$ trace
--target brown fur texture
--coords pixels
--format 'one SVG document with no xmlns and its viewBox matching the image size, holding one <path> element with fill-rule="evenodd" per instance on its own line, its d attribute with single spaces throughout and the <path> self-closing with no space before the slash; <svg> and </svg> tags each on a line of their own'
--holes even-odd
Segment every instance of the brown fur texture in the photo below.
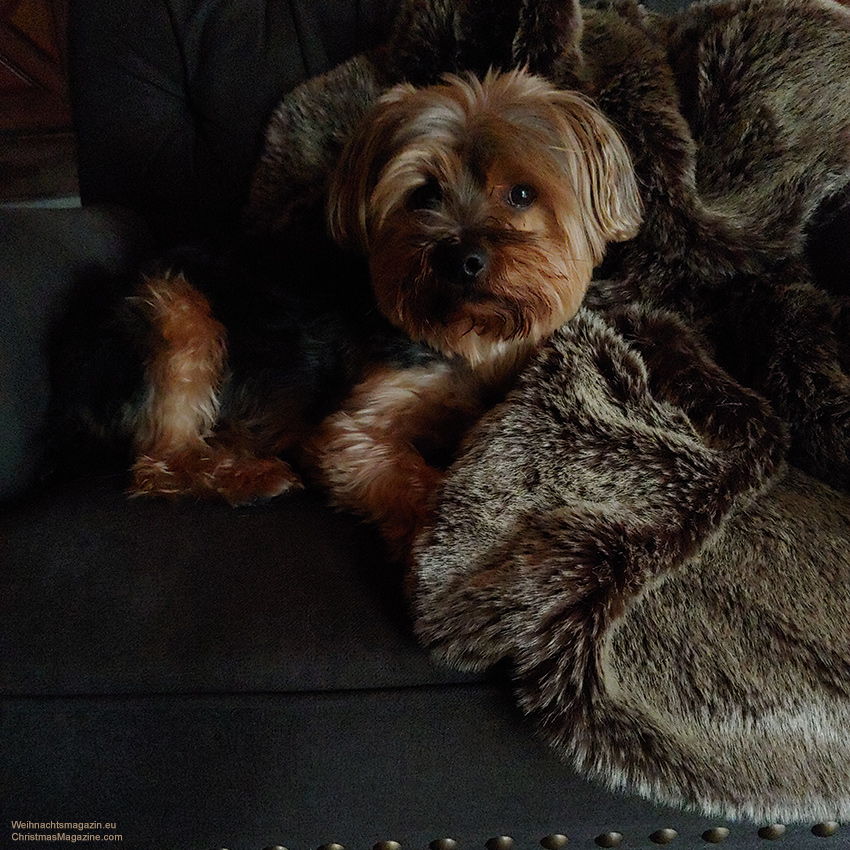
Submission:
<svg viewBox="0 0 850 850">
<path fill-rule="evenodd" d="M 805 253 L 805 238 L 818 209 L 850 182 L 850 9 L 830 0 L 736 0 L 694 6 L 669 19 L 648 15 L 629 1 L 591 8 L 521 0 L 500 4 L 497 15 L 476 0 L 435 0 L 404 5 L 390 44 L 300 88 L 284 99 L 269 128 L 266 152 L 255 176 L 251 226 L 260 232 L 288 226 L 300 213 L 308 184 L 314 203 L 321 195 L 344 136 L 352 134 L 379 92 L 403 79 L 429 85 L 445 73 L 526 62 L 561 88 L 589 96 L 624 138 L 635 165 L 646 217 L 638 236 L 610 252 L 588 302 L 600 306 L 637 302 L 678 312 L 698 331 L 716 359 L 741 381 L 763 393 L 789 423 L 792 461 L 836 486 L 850 487 L 850 384 L 845 371 L 850 355 L 842 330 L 848 323 L 848 289 L 829 294 L 815 286 Z M 489 53 L 473 35 L 492 31 Z M 318 114 L 301 106 L 315 102 Z"/>
<path fill-rule="evenodd" d="M 511 663 L 520 704 L 560 754 L 609 785 L 720 816 L 778 823 L 850 817 L 850 679 L 850 498 L 780 462 L 784 447 L 781 425 L 762 400 L 718 369 L 678 318 L 631 309 L 604 320 L 586 309 L 554 336 L 503 403 L 481 420 L 441 489 L 435 523 L 418 541 L 413 577 L 416 632 L 435 657 L 460 669 L 483 669 L 499 661 Z"/>
<path fill-rule="evenodd" d="M 257 443 L 241 436 L 235 431 L 220 427 L 220 392 L 227 378 L 227 330 L 213 315 L 209 300 L 181 274 L 166 273 L 143 281 L 135 298 L 149 323 L 149 347 L 145 370 L 145 394 L 141 408 L 128 417 L 125 424 L 132 432 L 135 457 L 131 495 L 220 497 L 234 505 L 270 498 L 303 486 L 288 464 L 271 453 L 259 456 Z"/>
<path fill-rule="evenodd" d="M 282 231 L 305 218 L 324 204 L 329 177 L 345 145 L 354 134 L 358 124 L 380 95 L 383 88 L 368 57 L 356 57 L 321 77 L 311 80 L 291 92 L 275 109 L 266 133 L 265 145 L 254 175 L 249 205 L 244 218 L 244 229 L 251 234 Z"/>
<path fill-rule="evenodd" d="M 602 301 L 638 302 L 675 310 L 702 334 L 718 361 L 740 380 L 764 393 L 790 426 L 792 461 L 834 485 L 850 488 L 850 381 L 844 370 L 848 342 L 840 337 L 840 316 L 847 308 L 848 285 L 837 298 L 815 286 L 805 255 L 805 235 L 819 206 L 850 182 L 850 8 L 824 0 L 738 0 L 693 6 L 671 21 L 648 21 L 610 11 L 588 13 L 582 44 L 583 63 L 573 68 L 566 61 L 552 71 L 559 84 L 587 89 L 625 137 L 644 191 L 645 223 L 637 238 L 610 253 L 597 293 Z"/>
</svg>

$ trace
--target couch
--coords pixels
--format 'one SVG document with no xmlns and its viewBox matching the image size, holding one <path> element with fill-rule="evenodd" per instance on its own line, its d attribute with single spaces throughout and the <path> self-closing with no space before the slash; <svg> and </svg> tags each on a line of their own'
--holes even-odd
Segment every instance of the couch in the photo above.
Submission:
<svg viewBox="0 0 850 850">
<path fill-rule="evenodd" d="M 465 676 L 433 664 L 412 637 L 397 569 L 388 563 L 371 528 L 330 509 L 313 491 L 252 508 L 126 498 L 124 472 L 96 467 L 72 478 L 53 475 L 44 428 L 50 404 L 49 342 L 70 290 L 87 276 L 129 273 L 148 257 L 187 239 L 222 237 L 237 227 L 269 114 L 282 93 L 382 39 L 392 15 L 391 0 L 77 0 L 70 5 L 70 62 L 82 209 L 0 209 L 0 707 L 0 845 L 25 846 L 29 835 L 91 836 L 135 850 L 259 850 L 264 847 L 452 850 L 575 847 L 723 846 L 752 849 L 773 838 L 795 848 L 820 847 L 835 828 L 820 824 L 733 823 L 664 807 L 592 784 L 553 756 L 518 712 L 504 670 Z"/>
</svg>

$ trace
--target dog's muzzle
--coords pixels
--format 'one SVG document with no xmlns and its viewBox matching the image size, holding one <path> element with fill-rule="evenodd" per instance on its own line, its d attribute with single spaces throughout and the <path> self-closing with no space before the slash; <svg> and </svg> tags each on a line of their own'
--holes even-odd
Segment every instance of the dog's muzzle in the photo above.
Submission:
<svg viewBox="0 0 850 850">
<path fill-rule="evenodd" d="M 465 290 L 469 288 L 482 278 L 489 268 L 491 258 L 489 250 L 482 244 L 445 242 L 437 246 L 434 251 L 431 260 L 433 269 L 439 278 L 454 286 Z"/>
</svg>

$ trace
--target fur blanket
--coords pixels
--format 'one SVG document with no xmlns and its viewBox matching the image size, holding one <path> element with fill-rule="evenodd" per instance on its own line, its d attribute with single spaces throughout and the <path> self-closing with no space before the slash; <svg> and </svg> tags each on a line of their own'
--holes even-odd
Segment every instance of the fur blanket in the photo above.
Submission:
<svg viewBox="0 0 850 850">
<path fill-rule="evenodd" d="M 507 399 L 478 425 L 441 493 L 435 526 L 417 542 L 414 603 L 417 634 L 439 659 L 462 669 L 481 669 L 506 659 L 513 669 L 519 702 L 554 747 L 581 770 L 614 786 L 721 816 L 769 822 L 843 820 L 850 812 L 850 499 L 798 470 L 777 466 L 783 451 L 779 425 L 760 399 L 711 366 L 677 319 L 633 313 L 611 322 L 585 309 L 550 342 Z"/>
<path fill-rule="evenodd" d="M 449 72 L 521 65 L 591 97 L 619 129 L 632 153 L 647 213 L 638 237 L 611 250 L 581 312 L 543 350 L 510 395 L 471 433 L 440 494 L 435 524 L 416 544 L 411 596 L 418 634 L 438 659 L 477 669 L 507 659 L 514 669 L 519 701 L 554 746 L 581 769 L 616 786 L 723 815 L 781 821 L 850 818 L 850 499 L 840 491 L 850 489 L 850 285 L 829 293 L 815 283 L 806 258 L 806 238 L 818 210 L 850 184 L 850 10 L 828 0 L 737 0 L 694 6 L 671 20 L 652 16 L 628 2 L 583 9 L 567 0 L 434 0 L 404 4 L 390 43 L 290 92 L 272 118 L 246 221 L 253 233 L 286 229 L 318 205 L 339 152 L 379 93 L 401 79 L 424 85 Z"/>
</svg>

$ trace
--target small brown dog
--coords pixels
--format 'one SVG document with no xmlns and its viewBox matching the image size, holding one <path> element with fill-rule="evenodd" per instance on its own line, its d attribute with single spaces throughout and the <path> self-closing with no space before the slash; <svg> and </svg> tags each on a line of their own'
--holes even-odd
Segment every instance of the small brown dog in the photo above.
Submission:
<svg viewBox="0 0 850 850">
<path fill-rule="evenodd" d="M 338 241 L 356 246 L 368 256 L 372 282 L 381 312 L 414 340 L 423 341 L 441 354 L 430 363 L 409 369 L 375 367 L 309 442 L 311 458 L 337 505 L 356 512 L 377 524 L 394 554 L 402 556 L 427 519 L 429 504 L 446 462 L 467 428 L 504 393 L 520 367 L 546 338 L 576 313 L 608 243 L 633 238 L 641 222 L 641 204 L 630 157 L 615 129 L 593 105 L 573 92 L 559 91 L 540 78 L 521 71 L 487 75 L 486 79 L 447 77 L 444 84 L 426 88 L 396 87 L 381 99 L 343 155 L 329 193 L 331 224 Z"/>
<path fill-rule="evenodd" d="M 429 501 L 464 432 L 502 395 L 529 354 L 576 312 L 609 241 L 632 238 L 640 223 L 640 202 L 631 160 L 615 129 L 589 102 L 523 71 L 452 79 L 429 88 L 397 87 L 380 100 L 340 159 L 330 190 L 329 215 L 335 240 L 366 255 L 369 269 L 346 251 L 296 235 L 282 250 L 279 236 L 266 248 L 254 241 L 214 255 L 179 248 L 128 290 L 82 300 L 70 325 L 62 369 L 80 374 L 57 382 L 68 398 L 61 430 L 76 445 L 87 434 L 132 454 L 133 495 L 220 498 L 237 505 L 272 498 L 303 486 L 291 459 L 327 488 L 336 503 L 378 524 L 393 553 L 401 557 L 427 518 Z"/>
</svg>

